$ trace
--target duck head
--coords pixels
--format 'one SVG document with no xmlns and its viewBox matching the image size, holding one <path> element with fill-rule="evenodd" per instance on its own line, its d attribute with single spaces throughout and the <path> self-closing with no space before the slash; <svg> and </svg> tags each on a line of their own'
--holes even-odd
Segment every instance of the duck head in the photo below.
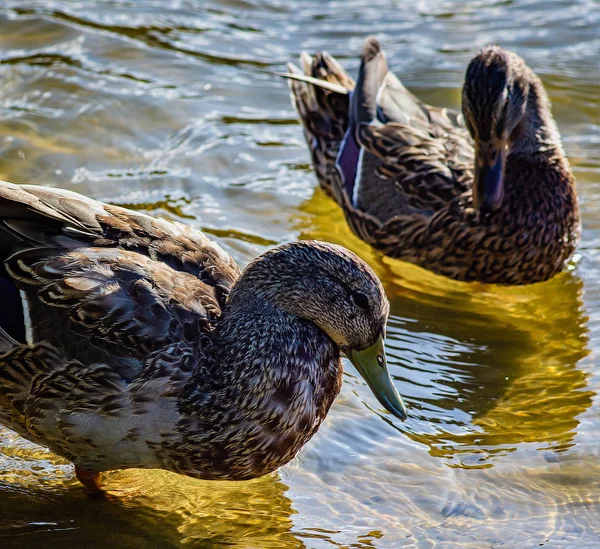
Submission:
<svg viewBox="0 0 600 549">
<path fill-rule="evenodd" d="M 303 241 L 286 244 L 273 249 L 261 256 L 246 269 L 240 281 L 249 279 L 257 269 L 260 282 L 260 294 L 288 313 L 309 321 L 325 332 L 354 365 L 385 409 L 402 420 L 407 418 L 406 409 L 389 375 L 384 347 L 385 328 L 389 312 L 389 304 L 380 281 L 370 267 L 353 253 L 340 246 L 316 241 Z"/>
<path fill-rule="evenodd" d="M 488 46 L 480 51 L 471 61 L 466 72 L 462 95 L 462 109 L 466 125 L 475 143 L 475 176 L 473 190 L 473 199 L 474 207 L 484 212 L 494 211 L 501 206 L 504 195 L 504 176 L 506 160 L 512 144 L 518 136 L 521 121 L 525 118 L 532 73 L 520 57 L 497 46 Z"/>
</svg>

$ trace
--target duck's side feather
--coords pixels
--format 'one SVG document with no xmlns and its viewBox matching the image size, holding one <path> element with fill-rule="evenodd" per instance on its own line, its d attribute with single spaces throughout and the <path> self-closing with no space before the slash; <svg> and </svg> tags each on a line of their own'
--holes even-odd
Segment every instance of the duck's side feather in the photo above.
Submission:
<svg viewBox="0 0 600 549">
<path fill-rule="evenodd" d="M 176 434 L 177 424 L 182 419 L 178 407 L 178 396 L 191 374 L 196 360 L 187 344 L 172 345 L 148 356 L 144 373 L 129 383 L 111 366 L 101 363 L 84 364 L 78 360 L 70 360 L 58 349 L 45 341 L 30 346 L 20 345 L 1 358 L 0 403 L 0 420 L 26 438 L 47 446 L 57 453 L 73 461 L 75 465 L 86 470 L 97 471 L 120 467 L 160 467 L 161 463 L 153 450 L 167 445 Z"/>
</svg>

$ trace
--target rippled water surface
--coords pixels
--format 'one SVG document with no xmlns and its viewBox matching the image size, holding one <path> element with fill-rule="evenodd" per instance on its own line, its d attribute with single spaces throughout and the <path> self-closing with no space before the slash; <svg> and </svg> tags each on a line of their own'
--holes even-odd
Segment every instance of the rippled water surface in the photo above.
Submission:
<svg viewBox="0 0 600 549">
<path fill-rule="evenodd" d="M 66 462 L 4 430 L 0 432 L 0 546 L 5 547 L 97 547 L 302 548 L 596 548 L 600 547 L 600 265 L 599 4 L 593 1 L 507 0 L 394 2 L 389 0 L 38 1 L 6 0 L 0 3 L 0 178 L 59 186 L 203 228 L 243 263 L 274 244 L 300 238 L 318 238 L 345 244 L 370 262 L 384 282 L 392 307 L 387 343 L 393 376 L 410 409 L 411 418 L 402 424 L 383 412 L 351 365 L 346 368 L 344 388 L 326 423 L 297 459 L 272 476 L 245 483 L 199 482 L 163 472 L 127 471 L 106 475 L 115 501 L 89 500 Z M 493 41 L 519 52 L 544 80 L 578 183 L 584 224 L 582 245 L 569 271 L 544 284 L 512 289 L 445 281 L 415 267 L 378 256 L 352 236 L 336 206 L 318 190 L 285 83 L 273 75 L 302 50 L 328 49 L 354 73 L 363 38 L 375 32 L 384 44 L 392 68 L 408 86 L 430 103 L 458 107 L 463 69 L 476 49 Z"/>
</svg>

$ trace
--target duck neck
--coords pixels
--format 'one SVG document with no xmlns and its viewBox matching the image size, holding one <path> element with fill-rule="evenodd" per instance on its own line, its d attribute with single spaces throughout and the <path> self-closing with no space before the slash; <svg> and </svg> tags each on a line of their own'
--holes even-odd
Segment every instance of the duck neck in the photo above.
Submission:
<svg viewBox="0 0 600 549">
<path fill-rule="evenodd" d="M 552 116 L 548 97 L 539 78 L 532 73 L 525 114 L 511 135 L 509 151 L 507 162 L 519 156 L 519 163 L 525 157 L 533 160 L 541 157 L 565 157 L 563 151 L 557 126 Z"/>
<path fill-rule="evenodd" d="M 317 430 L 340 390 L 342 371 L 339 350 L 326 334 L 310 322 L 291 315 L 259 295 L 261 294 L 232 294 L 208 346 L 206 360 L 202 360 L 188 383 L 181 407 L 182 440 L 198 449 L 192 454 L 182 451 L 186 458 L 178 466 L 189 475 L 213 479 L 245 480 L 266 474 L 288 462 Z"/>
<path fill-rule="evenodd" d="M 250 378 L 257 384 L 259 376 L 261 387 L 277 386 L 289 380 L 302 378 L 315 383 L 323 382 L 332 363 L 338 364 L 339 358 L 339 350 L 326 334 L 311 322 L 289 313 L 266 297 L 256 293 L 253 297 L 233 295 L 225 308 L 214 338 L 213 357 L 232 377 L 231 381 Z"/>
</svg>

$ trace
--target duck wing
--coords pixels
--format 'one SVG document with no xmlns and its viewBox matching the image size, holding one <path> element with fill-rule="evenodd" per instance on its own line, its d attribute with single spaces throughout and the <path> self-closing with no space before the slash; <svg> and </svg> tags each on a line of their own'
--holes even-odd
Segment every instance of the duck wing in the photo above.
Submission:
<svg viewBox="0 0 600 549">
<path fill-rule="evenodd" d="M 454 198 L 469 190 L 472 178 L 473 152 L 472 143 L 459 112 L 428 106 L 407 90 L 396 77 L 387 71 L 387 62 L 377 40 L 371 37 L 365 44 L 359 76 L 351 101 L 351 116 L 349 131 L 354 131 L 354 141 L 361 150 L 363 162 L 359 162 L 359 167 L 363 167 L 363 173 L 358 173 L 354 184 L 363 186 L 370 184 L 369 173 L 364 172 L 364 157 L 370 155 L 374 157 L 368 164 L 379 175 L 394 181 L 398 189 L 403 193 L 411 206 L 431 214 L 446 206 Z M 380 184 L 375 177 L 371 184 Z M 357 189 L 353 187 L 352 192 L 357 196 Z"/>
<path fill-rule="evenodd" d="M 44 341 L 58 349 L 67 360 L 77 360 L 83 363 L 101 362 L 113 368 L 125 379 L 131 379 L 142 373 L 148 355 L 170 344 L 182 341 L 198 343 L 203 334 L 208 333 L 240 271 L 230 256 L 203 234 L 182 225 L 165 221 L 119 207 L 101 203 L 69 191 L 33 186 L 19 186 L 2 182 L 0 186 L 0 257 L 3 261 L 3 278 L 18 289 L 22 298 L 27 341 L 32 344 Z"/>
</svg>

